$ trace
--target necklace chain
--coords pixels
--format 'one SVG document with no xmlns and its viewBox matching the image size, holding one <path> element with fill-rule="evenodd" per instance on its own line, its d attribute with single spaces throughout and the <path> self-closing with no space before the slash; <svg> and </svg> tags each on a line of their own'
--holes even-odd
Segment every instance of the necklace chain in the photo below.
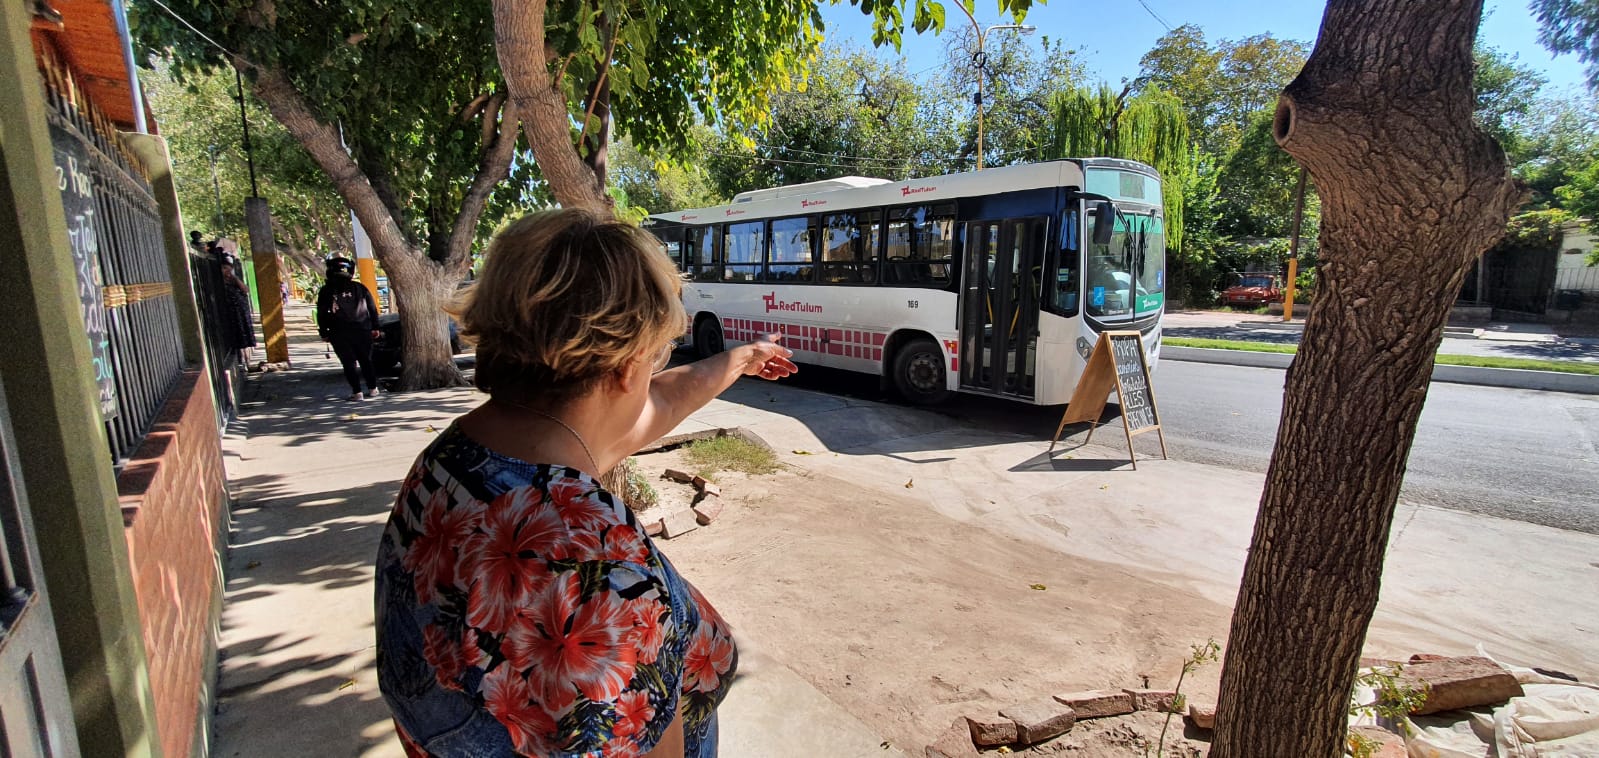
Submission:
<svg viewBox="0 0 1599 758">
<path fill-rule="evenodd" d="M 518 403 L 496 398 L 496 401 L 537 415 L 554 422 L 571 434 L 583 449 L 595 471 L 594 475 L 599 476 L 599 467 L 593 454 L 583 437 L 570 425 L 561 419 L 547 412 Z"/>
</svg>

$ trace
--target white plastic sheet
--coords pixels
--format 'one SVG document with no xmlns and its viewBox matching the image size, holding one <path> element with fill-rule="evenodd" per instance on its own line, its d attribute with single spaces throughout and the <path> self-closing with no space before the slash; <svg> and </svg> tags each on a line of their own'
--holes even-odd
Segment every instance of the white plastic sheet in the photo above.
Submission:
<svg viewBox="0 0 1599 758">
<path fill-rule="evenodd" d="M 1407 719 L 1407 748 L 1410 758 L 1593 758 L 1599 755 L 1599 686 L 1546 676 L 1530 669 L 1502 664 L 1523 686 L 1525 694 L 1502 705 Z M 1492 658 L 1479 645 L 1478 654 Z M 1365 693 L 1357 693 L 1357 697 L 1370 697 Z"/>
</svg>

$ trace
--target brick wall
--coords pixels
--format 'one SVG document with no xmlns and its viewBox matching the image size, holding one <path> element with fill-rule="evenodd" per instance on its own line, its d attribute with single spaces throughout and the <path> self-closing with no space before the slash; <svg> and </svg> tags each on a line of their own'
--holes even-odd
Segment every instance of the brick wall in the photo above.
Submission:
<svg viewBox="0 0 1599 758">
<path fill-rule="evenodd" d="M 153 429 L 117 479 L 139 606 L 163 753 L 170 757 L 203 754 L 208 738 L 216 657 L 216 643 L 223 579 L 219 557 L 225 545 L 226 490 L 214 402 L 198 371 L 186 372 L 154 423 Z"/>
</svg>

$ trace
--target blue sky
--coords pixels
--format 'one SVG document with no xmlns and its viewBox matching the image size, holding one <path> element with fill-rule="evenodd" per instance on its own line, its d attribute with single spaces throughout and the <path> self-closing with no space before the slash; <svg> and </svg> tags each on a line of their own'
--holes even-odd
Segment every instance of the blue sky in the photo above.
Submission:
<svg viewBox="0 0 1599 758">
<path fill-rule="evenodd" d="M 1200 25 L 1209 41 L 1241 38 L 1263 33 L 1313 43 L 1325 4 L 1310 0 L 1143 0 L 1153 14 L 1140 6 L 1138 0 L 1052 0 L 1046 5 L 1034 5 L 1025 22 L 1039 27 L 1037 35 L 1063 41 L 1069 47 L 1080 49 L 1090 72 L 1112 83 L 1137 76 L 1139 59 L 1167 29 L 1153 16 L 1157 15 L 1173 27 L 1188 23 Z M 1488 45 L 1518 56 L 1521 64 L 1542 72 L 1549 81 L 1548 95 L 1579 88 L 1584 80 L 1582 65 L 1573 55 L 1553 56 L 1537 43 L 1537 24 L 1524 0 L 1488 0 L 1481 37 Z M 870 20 L 852 5 L 823 7 L 829 41 L 850 40 L 862 47 L 870 49 Z M 944 40 L 930 34 L 906 36 L 903 51 L 912 72 L 941 63 Z M 999 17 L 995 0 L 976 0 L 977 19 L 985 26 L 1009 21 Z M 952 3 L 959 0 L 944 0 L 949 27 L 970 24 Z M 892 47 L 879 54 L 892 57 Z"/>
</svg>

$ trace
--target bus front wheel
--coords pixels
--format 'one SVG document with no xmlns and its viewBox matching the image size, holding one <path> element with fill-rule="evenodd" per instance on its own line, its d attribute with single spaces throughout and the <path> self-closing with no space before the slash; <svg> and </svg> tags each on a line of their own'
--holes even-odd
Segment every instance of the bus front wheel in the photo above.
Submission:
<svg viewBox="0 0 1599 758">
<path fill-rule="evenodd" d="M 696 324 L 694 332 L 694 348 L 699 358 L 706 358 L 724 351 L 725 345 L 722 329 L 718 321 L 714 318 L 703 318 Z"/>
<path fill-rule="evenodd" d="M 947 401 L 951 394 L 947 387 L 947 383 L 944 353 L 932 339 L 921 338 L 909 342 L 900 348 L 895 355 L 892 370 L 893 383 L 903 398 L 915 405 L 935 405 Z"/>
</svg>

